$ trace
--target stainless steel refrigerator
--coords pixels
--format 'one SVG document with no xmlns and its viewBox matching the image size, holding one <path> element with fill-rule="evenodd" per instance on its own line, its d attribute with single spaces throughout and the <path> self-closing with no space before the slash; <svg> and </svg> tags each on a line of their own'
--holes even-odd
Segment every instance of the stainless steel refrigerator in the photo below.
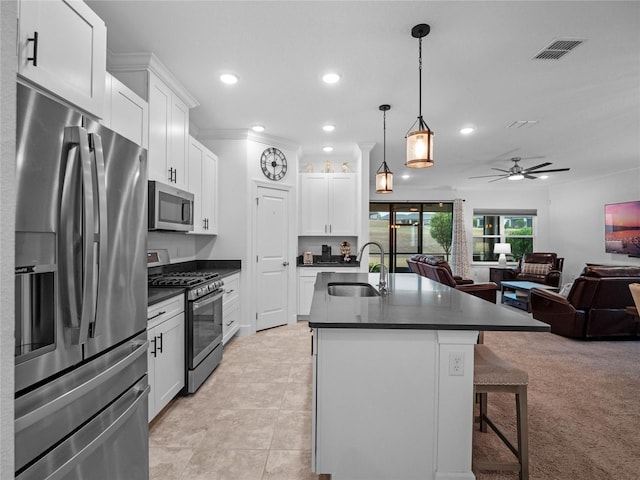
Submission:
<svg viewBox="0 0 640 480">
<path fill-rule="evenodd" d="M 148 478 L 147 367 L 146 311 L 147 151 L 82 114 L 20 83 L 17 94 L 17 153 L 15 353 L 15 461 L 17 479 L 135 480 Z"/>
</svg>

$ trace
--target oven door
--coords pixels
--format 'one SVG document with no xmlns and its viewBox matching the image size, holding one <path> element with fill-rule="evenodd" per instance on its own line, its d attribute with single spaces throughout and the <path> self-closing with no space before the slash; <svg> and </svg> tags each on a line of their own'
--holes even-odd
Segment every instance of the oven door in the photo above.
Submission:
<svg viewBox="0 0 640 480">
<path fill-rule="evenodd" d="M 222 342 L 222 301 L 224 290 L 220 289 L 213 292 L 199 299 L 189 302 L 188 335 L 188 355 L 189 369 L 195 369 L 202 360 Z"/>
</svg>

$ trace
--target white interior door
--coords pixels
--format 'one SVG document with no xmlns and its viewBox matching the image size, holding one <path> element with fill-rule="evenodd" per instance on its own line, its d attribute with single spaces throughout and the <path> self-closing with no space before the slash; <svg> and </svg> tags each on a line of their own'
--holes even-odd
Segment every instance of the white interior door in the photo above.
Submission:
<svg viewBox="0 0 640 480">
<path fill-rule="evenodd" d="M 257 277 L 257 319 L 256 330 L 260 330 L 286 324 L 288 317 L 288 281 L 290 264 L 287 259 L 287 253 L 289 249 L 289 191 L 258 186 L 256 238 Z"/>
</svg>

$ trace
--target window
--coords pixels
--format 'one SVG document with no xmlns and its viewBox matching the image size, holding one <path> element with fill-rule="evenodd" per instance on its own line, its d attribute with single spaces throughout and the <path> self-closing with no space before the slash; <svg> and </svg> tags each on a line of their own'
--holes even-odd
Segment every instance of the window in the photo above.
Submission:
<svg viewBox="0 0 640 480">
<path fill-rule="evenodd" d="M 453 204 L 440 202 L 436 203 L 379 203 L 371 202 L 370 206 L 369 221 L 369 232 L 370 240 L 380 242 L 387 254 L 384 261 L 390 272 L 409 272 L 406 260 L 416 254 L 434 255 L 448 260 L 451 249 Z"/>
<path fill-rule="evenodd" d="M 535 235 L 535 220 L 537 212 L 533 210 L 474 210 L 473 221 L 473 262 L 497 262 L 499 254 L 493 253 L 495 243 L 511 243 L 511 255 L 507 255 L 507 260 L 516 261 L 526 253 L 533 251 Z"/>
</svg>

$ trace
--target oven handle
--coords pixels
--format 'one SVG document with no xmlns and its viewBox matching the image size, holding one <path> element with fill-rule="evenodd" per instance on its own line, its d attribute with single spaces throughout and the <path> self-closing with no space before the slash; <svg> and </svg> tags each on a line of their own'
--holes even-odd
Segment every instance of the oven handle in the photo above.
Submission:
<svg viewBox="0 0 640 480">
<path fill-rule="evenodd" d="M 217 300 L 222 298 L 224 291 L 223 290 L 219 291 L 215 291 L 199 300 L 193 302 L 193 309 L 195 310 L 214 302 Z"/>
</svg>

